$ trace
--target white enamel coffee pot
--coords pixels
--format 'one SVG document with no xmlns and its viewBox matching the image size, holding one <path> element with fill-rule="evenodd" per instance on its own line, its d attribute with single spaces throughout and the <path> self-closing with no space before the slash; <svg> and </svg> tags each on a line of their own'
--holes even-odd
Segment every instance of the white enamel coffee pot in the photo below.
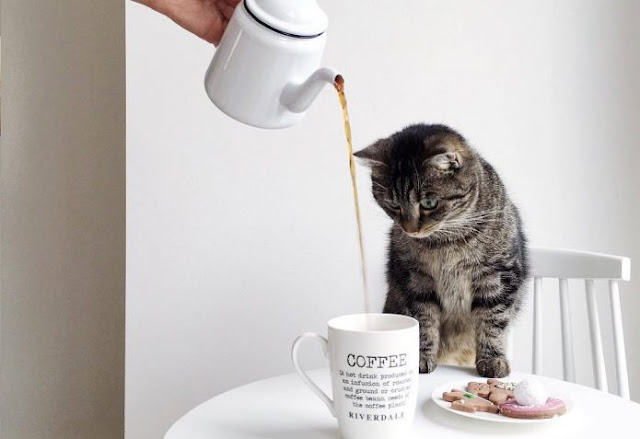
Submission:
<svg viewBox="0 0 640 439">
<path fill-rule="evenodd" d="M 237 6 L 211 62 L 205 77 L 205 88 L 212 102 L 227 115 L 246 124 L 263 128 L 281 128 L 293 125 L 301 120 L 315 98 L 326 84 L 333 84 L 339 73 L 333 69 L 320 67 L 326 38 L 327 17 L 314 0 L 245 0 Z"/>
</svg>

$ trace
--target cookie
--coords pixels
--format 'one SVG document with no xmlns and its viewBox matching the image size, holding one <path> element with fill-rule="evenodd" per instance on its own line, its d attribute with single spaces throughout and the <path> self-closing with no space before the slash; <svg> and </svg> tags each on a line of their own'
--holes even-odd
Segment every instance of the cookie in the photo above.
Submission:
<svg viewBox="0 0 640 439">
<path fill-rule="evenodd" d="M 493 378 L 487 380 L 487 384 L 491 387 L 489 388 L 495 388 L 508 390 L 513 391 L 515 388 L 515 384 L 512 382 L 503 382 L 497 379 Z"/>
<path fill-rule="evenodd" d="M 510 398 L 514 398 L 513 387 L 513 383 L 508 383 L 502 382 L 496 379 L 489 379 L 487 383 L 473 382 L 469 382 L 467 386 L 467 391 L 483 398 L 487 399 L 497 405 L 507 402 Z"/>
<path fill-rule="evenodd" d="M 513 398 L 500 406 L 500 413 L 505 416 L 514 418 L 525 419 L 545 419 L 566 413 L 566 407 L 563 401 L 555 398 L 548 398 L 547 403 L 540 405 L 535 405 L 527 406 L 519 405 Z"/>
<path fill-rule="evenodd" d="M 467 386 L 467 392 L 474 394 L 483 398 L 487 398 L 491 392 L 491 388 L 489 384 L 476 382 L 469 382 Z"/>
<path fill-rule="evenodd" d="M 465 392 L 458 390 L 453 389 L 451 392 L 444 392 L 443 395 L 443 399 L 448 402 L 453 402 L 460 399 L 464 398 Z"/>
<path fill-rule="evenodd" d="M 487 399 L 494 403 L 494 404 L 499 405 L 503 404 L 514 398 L 514 392 L 509 390 L 503 389 L 499 389 L 497 388 L 492 390 Z"/>
<path fill-rule="evenodd" d="M 454 389 L 450 392 L 443 392 L 443 399 L 452 403 L 452 408 L 458 410 L 473 413 L 480 411 L 497 414 L 499 411 L 499 407 L 491 402 L 472 393 Z"/>
</svg>

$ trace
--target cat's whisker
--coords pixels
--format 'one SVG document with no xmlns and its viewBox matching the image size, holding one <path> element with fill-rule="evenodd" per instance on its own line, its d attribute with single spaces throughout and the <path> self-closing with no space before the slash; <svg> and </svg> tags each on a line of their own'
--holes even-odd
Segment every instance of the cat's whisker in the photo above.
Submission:
<svg viewBox="0 0 640 439">
<path fill-rule="evenodd" d="M 493 221 L 497 220 L 497 218 L 485 217 L 482 217 L 478 218 L 469 218 L 457 219 L 445 220 L 451 223 L 472 223 L 484 221 Z"/>
<path fill-rule="evenodd" d="M 452 229 L 461 228 L 472 228 L 478 230 L 480 230 L 476 227 L 480 224 L 477 222 L 471 222 L 473 221 L 463 222 L 451 221 L 447 220 L 442 223 L 441 227 L 444 228 Z"/>
<path fill-rule="evenodd" d="M 501 211 L 498 210 L 495 210 L 491 211 L 487 211 L 475 213 L 455 218 L 453 218 L 449 221 L 466 221 L 493 217 L 497 216 L 495 215 Z M 495 218 L 493 219 L 497 219 L 499 218 Z"/>
<path fill-rule="evenodd" d="M 373 184 L 385 190 L 385 191 L 389 189 L 385 186 L 377 182 L 372 180 L 372 184 Z"/>
<path fill-rule="evenodd" d="M 476 221 L 455 221 L 447 220 L 443 223 L 449 225 L 459 225 L 463 226 L 468 225 L 478 225 L 482 223 L 486 222 L 484 221 L 480 220 Z M 491 221 L 485 221 L 489 223 Z"/>
<path fill-rule="evenodd" d="M 499 212 L 483 212 L 479 213 L 474 213 L 465 215 L 454 219 L 478 218 L 489 217 L 494 217 Z"/>
<path fill-rule="evenodd" d="M 467 232 L 472 232 L 476 234 L 480 234 L 480 230 L 470 227 L 466 227 L 464 228 L 449 228 L 448 231 L 452 233 L 457 234 L 463 235 L 469 233 Z"/>
<path fill-rule="evenodd" d="M 374 164 L 377 166 L 388 167 L 388 166 L 385 162 L 369 158 L 368 158 L 366 159 L 365 160 L 369 167 Z"/>
<path fill-rule="evenodd" d="M 465 219 L 461 219 L 447 220 L 448 223 L 453 224 L 474 224 L 491 222 L 495 222 L 501 220 L 498 218 L 490 218 L 486 217 L 488 218 L 479 218 Z"/>
<path fill-rule="evenodd" d="M 440 228 L 429 235 L 430 239 L 432 237 L 439 238 L 437 239 L 442 240 L 459 237 L 456 233 L 455 233 L 449 230 L 447 230 Z"/>
<path fill-rule="evenodd" d="M 476 227 L 480 225 L 476 222 L 462 223 L 450 223 L 446 222 L 448 223 L 443 223 L 447 226 L 451 226 L 448 228 L 474 228 L 480 230 Z"/>
</svg>

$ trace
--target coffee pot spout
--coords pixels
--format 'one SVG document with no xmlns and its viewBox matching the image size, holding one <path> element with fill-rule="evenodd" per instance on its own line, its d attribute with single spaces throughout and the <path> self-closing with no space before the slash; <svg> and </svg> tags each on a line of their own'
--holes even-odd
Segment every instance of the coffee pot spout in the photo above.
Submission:
<svg viewBox="0 0 640 439">
<path fill-rule="evenodd" d="M 303 82 L 298 84 L 290 83 L 284 89 L 281 96 L 281 103 L 290 111 L 296 113 L 303 113 L 309 108 L 317 96 L 326 84 L 334 85 L 337 77 L 341 74 L 333 68 L 320 68 L 310 75 L 308 79 Z"/>
</svg>

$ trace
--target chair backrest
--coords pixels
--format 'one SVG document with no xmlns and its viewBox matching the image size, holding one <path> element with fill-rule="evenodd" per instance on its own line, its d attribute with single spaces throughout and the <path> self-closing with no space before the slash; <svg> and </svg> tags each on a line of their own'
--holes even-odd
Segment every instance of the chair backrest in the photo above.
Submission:
<svg viewBox="0 0 640 439">
<path fill-rule="evenodd" d="M 542 362 L 542 312 L 541 299 L 543 278 L 558 279 L 559 287 L 563 357 L 563 374 L 566 381 L 575 382 L 575 367 L 569 307 L 568 279 L 584 279 L 585 285 L 593 364 L 596 386 L 599 390 L 608 391 L 602 342 L 594 285 L 595 281 L 608 281 L 611 304 L 618 394 L 629 400 L 629 385 L 621 313 L 618 282 L 630 280 L 630 259 L 625 257 L 570 250 L 539 248 L 530 248 L 531 274 L 534 283 L 533 296 L 533 342 L 532 369 L 534 374 L 540 374 Z"/>
</svg>

